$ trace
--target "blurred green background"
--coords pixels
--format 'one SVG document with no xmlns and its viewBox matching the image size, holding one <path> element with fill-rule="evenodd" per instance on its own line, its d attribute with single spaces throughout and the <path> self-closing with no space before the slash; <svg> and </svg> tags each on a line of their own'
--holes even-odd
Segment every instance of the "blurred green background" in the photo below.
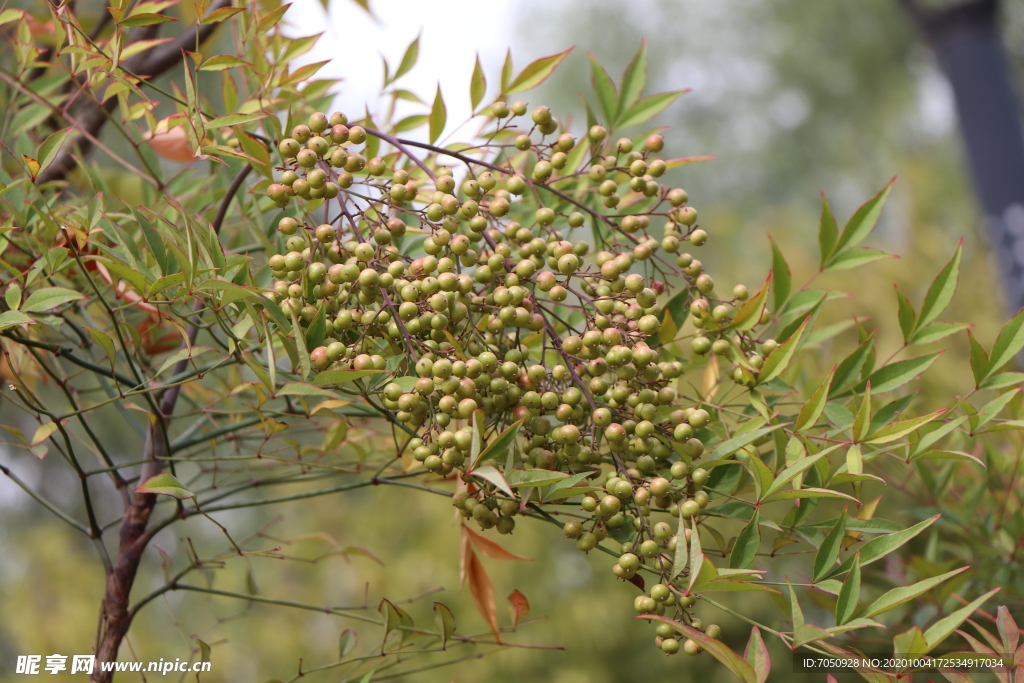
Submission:
<svg viewBox="0 0 1024 683">
<path fill-rule="evenodd" d="M 379 77 L 378 65 L 332 53 L 337 45 L 356 45 L 364 28 L 383 38 L 376 47 L 395 62 L 412 36 L 391 35 L 389 24 L 423 24 L 424 56 L 417 71 L 426 73 L 409 87 L 427 97 L 439 72 L 456 71 L 465 85 L 471 65 L 445 55 L 445 43 L 459 40 L 479 50 L 494 79 L 507 44 L 519 65 L 574 44 L 578 47 L 554 77 L 530 97 L 530 105 L 548 103 L 561 119 L 571 111 L 581 132 L 582 108 L 576 91 L 589 91 L 586 51 L 592 51 L 616 78 L 644 38 L 648 41 L 651 69 L 648 91 L 694 88 L 659 118 L 672 156 L 716 155 L 719 159 L 683 167 L 671 181 L 686 188 L 712 238 L 699 256 L 721 284 L 760 285 L 770 265 L 769 233 L 784 250 L 798 284 L 815 273 L 819 190 L 828 193 L 840 221 L 895 174 L 899 179 L 872 245 L 901 255 L 854 273 L 832 274 L 821 285 L 856 293 L 857 299 L 826 310 L 826 323 L 862 316 L 867 327 L 880 327 L 880 358 L 900 346 L 893 282 L 917 302 L 962 237 L 966 246 L 961 285 L 947 318 L 974 323 L 976 337 L 989 346 L 1004 318 L 995 272 L 964 165 L 949 88 L 932 56 L 894 0 L 591 0 L 476 2 L 417 3 L 386 0 L 375 4 L 376 23 L 347 1 L 332 2 L 328 33 L 344 39 L 318 48 L 339 60 L 328 69 L 357 83 Z M 458 535 L 448 500 L 410 490 L 383 488 L 217 517 L 241 537 L 262 530 L 266 547 L 296 559 L 230 558 L 216 579 L 218 588 L 315 605 L 377 605 L 382 595 L 397 601 L 442 586 L 446 587 L 409 606 L 418 623 L 431 623 L 430 602 L 443 601 L 455 611 L 461 634 L 487 631 L 467 593 L 458 594 Z M 503 598 L 517 588 L 531 601 L 530 618 L 509 641 L 566 647 L 563 651 L 513 648 L 405 677 L 407 681 L 607 683 L 632 680 L 717 682 L 733 679 L 709 657 L 665 657 L 652 648 L 653 628 L 632 622 L 633 586 L 614 580 L 605 557 L 584 557 L 552 526 L 523 523 L 505 544 L 534 562 L 483 560 L 494 581 L 502 623 L 509 623 Z M 16 654 L 89 653 L 103 584 L 93 548 L 53 520 L 8 481 L 0 480 L 0 678 L 12 681 Z M 195 647 L 194 634 L 213 646 L 213 681 L 266 681 L 293 677 L 301 656 L 309 667 L 335 659 L 342 629 L 359 628 L 362 647 L 375 642 L 380 632 L 335 616 L 194 594 L 173 593 L 148 605 L 121 653 L 140 660 L 186 658 Z M 944 340 L 945 356 L 921 384 L 928 408 L 971 390 L 966 336 Z M 0 448 L 0 458 L 58 501 L 75 484 L 59 466 Z M 1024 74 L 1024 2 L 1004 2 L 1003 32 L 1016 73 Z M 766 596 L 751 594 L 729 602 L 762 623 L 780 623 L 778 607 Z M 223 534 L 210 523 L 191 519 L 177 532 L 200 548 L 220 549 Z M 868 493 L 884 497 L 877 516 L 925 515 L 893 486 Z M 309 0 L 294 7 L 293 34 L 319 32 L 325 19 L 319 4 Z M 702 620 L 723 626 L 725 641 L 741 651 L 750 629 L 705 605 Z M 777 664 L 771 680 L 823 680 L 823 676 L 790 674 L 788 655 L 766 636 Z M 148 552 L 137 591 L 158 586 L 160 554 Z M 155 544 L 179 560 L 186 552 L 174 535 L 164 534 Z M 473 654 L 455 647 L 446 657 L 416 660 L 423 665 Z M 311 681 L 340 681 L 344 669 L 304 678 Z M 341 83 L 341 101 L 348 105 L 360 95 Z M 838 360 L 848 338 L 821 353 Z M 381 560 L 382 566 L 360 552 L 330 552 L 362 547 Z M 973 562 L 985 564 L 984 550 L 974 550 Z M 127 437 L 125 451 L 141 446 Z M 1019 591 L 999 601 L 1020 601 Z M 968 467 L 965 477 L 986 476 Z"/>
</svg>

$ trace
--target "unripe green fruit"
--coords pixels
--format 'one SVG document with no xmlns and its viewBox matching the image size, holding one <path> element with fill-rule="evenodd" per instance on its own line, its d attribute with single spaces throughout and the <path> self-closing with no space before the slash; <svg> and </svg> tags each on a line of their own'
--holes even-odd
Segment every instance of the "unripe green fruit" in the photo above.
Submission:
<svg viewBox="0 0 1024 683">
<path fill-rule="evenodd" d="M 312 168 L 317 163 L 318 159 L 316 152 L 309 149 L 303 149 L 297 153 L 296 158 L 298 164 L 304 168 Z"/>
<path fill-rule="evenodd" d="M 694 338 L 691 342 L 691 347 L 694 352 L 699 355 L 707 354 L 712 348 L 712 342 L 706 337 L 700 336 Z"/>
<path fill-rule="evenodd" d="M 279 144 L 279 151 L 285 159 L 293 158 L 298 154 L 301 149 L 300 142 L 292 138 L 284 138 Z"/>
<path fill-rule="evenodd" d="M 682 444 L 683 451 L 689 458 L 695 458 L 699 457 L 703 454 L 704 448 L 703 442 L 696 438 L 690 438 Z"/>
<path fill-rule="evenodd" d="M 721 634 L 721 628 L 716 624 L 709 624 L 705 629 L 705 634 L 709 637 L 715 639 L 720 638 Z"/>
<path fill-rule="evenodd" d="M 634 602 L 634 607 L 635 611 L 641 614 L 648 614 L 654 612 L 657 608 L 657 602 L 652 598 L 645 595 L 641 595 L 636 598 Z"/>
<path fill-rule="evenodd" d="M 620 138 L 616 143 L 616 148 L 619 154 L 626 154 L 630 153 L 633 149 L 633 145 L 632 141 L 628 138 Z"/>
<path fill-rule="evenodd" d="M 594 533 L 590 532 L 583 532 L 576 541 L 576 546 L 578 550 L 585 552 L 592 550 L 597 546 L 598 540 Z"/>
<path fill-rule="evenodd" d="M 367 135 L 365 129 L 359 126 L 353 126 L 349 128 L 349 141 L 356 145 L 364 143 Z"/>
<path fill-rule="evenodd" d="M 779 345 L 774 339 L 769 339 L 762 342 L 761 347 L 763 352 L 766 357 L 772 353 Z"/>
<path fill-rule="evenodd" d="M 712 344 L 712 353 L 719 355 L 726 355 L 731 348 L 730 342 L 726 339 L 716 339 Z M 714 315 L 712 315 L 713 319 Z"/>
<path fill-rule="evenodd" d="M 510 114 L 510 110 L 505 102 L 497 101 L 491 107 L 491 112 L 495 117 L 500 119 L 508 117 Z"/>
<path fill-rule="evenodd" d="M 666 478 L 658 477 L 651 481 L 649 488 L 650 488 L 651 494 L 657 497 L 661 497 L 667 495 L 671 489 L 671 484 Z"/>
<path fill-rule="evenodd" d="M 694 485 L 698 486 L 702 486 L 707 483 L 709 476 L 708 472 L 700 467 L 691 472 L 690 478 Z"/>
<path fill-rule="evenodd" d="M 509 534 L 514 530 L 516 523 L 515 519 L 509 516 L 502 515 L 497 519 L 496 528 L 499 534 Z"/>
<path fill-rule="evenodd" d="M 700 514 L 701 510 L 700 506 L 692 500 L 688 500 L 679 506 L 679 513 L 685 518 L 693 517 Z"/>
<path fill-rule="evenodd" d="M 619 512 L 621 508 L 621 500 L 614 495 L 607 495 L 600 501 L 599 508 L 602 515 L 606 517 L 609 517 Z"/>
<path fill-rule="evenodd" d="M 532 145 L 532 139 L 527 135 L 523 134 L 516 137 L 514 141 L 514 145 L 517 149 L 521 151 L 525 151 L 530 149 Z"/>
<path fill-rule="evenodd" d="M 579 539 L 583 532 L 583 528 L 581 523 L 577 520 L 570 520 L 564 525 L 563 530 L 566 537 L 570 539 Z"/>
<path fill-rule="evenodd" d="M 545 106 L 539 106 L 533 110 L 531 117 L 535 124 L 542 125 L 551 122 L 553 117 L 549 108 Z"/>
<path fill-rule="evenodd" d="M 707 234 L 704 230 L 698 229 L 693 231 L 690 235 L 690 242 L 695 246 L 703 246 L 707 241 Z"/>
</svg>

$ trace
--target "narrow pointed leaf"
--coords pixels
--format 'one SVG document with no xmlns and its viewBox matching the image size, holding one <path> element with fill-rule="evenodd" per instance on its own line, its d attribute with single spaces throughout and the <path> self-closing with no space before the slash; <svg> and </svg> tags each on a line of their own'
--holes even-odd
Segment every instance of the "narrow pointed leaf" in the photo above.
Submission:
<svg viewBox="0 0 1024 683">
<path fill-rule="evenodd" d="M 981 596 L 967 605 L 957 610 L 934 624 L 924 632 L 924 638 L 930 651 L 939 645 L 950 635 L 986 601 L 1002 589 L 997 587 Z"/>
<path fill-rule="evenodd" d="M 835 250 L 836 242 L 838 238 L 838 225 L 830 206 L 824 193 L 821 194 L 822 204 L 822 208 L 819 229 L 820 268 L 824 268 Z"/>
<path fill-rule="evenodd" d="M 729 559 L 729 568 L 746 568 L 752 563 L 760 546 L 759 512 L 755 510 L 754 515 L 737 537 Z"/>
<path fill-rule="evenodd" d="M 438 85 L 429 120 L 429 138 L 431 144 L 435 143 L 440 137 L 445 127 L 447 114 L 445 105 L 439 84 Z"/>
<path fill-rule="evenodd" d="M 961 568 L 918 582 L 909 586 L 902 586 L 890 590 L 866 607 L 861 617 L 870 618 L 890 610 L 917 597 L 943 582 L 964 571 L 970 567 L 961 567 Z"/>
<path fill-rule="evenodd" d="M 535 60 L 522 71 L 512 82 L 506 91 L 507 94 L 513 94 L 531 89 L 539 85 L 550 76 L 562 61 L 566 58 L 573 48 L 571 47 L 562 52 Z"/>
<path fill-rule="evenodd" d="M 905 344 L 911 343 L 917 322 L 917 316 L 912 304 L 906 295 L 902 292 L 898 286 L 895 286 L 898 306 L 898 320 Z"/>
<path fill-rule="evenodd" d="M 857 389 L 862 389 L 869 381 L 874 391 L 880 393 L 894 390 L 909 382 L 929 368 L 938 358 L 941 352 L 932 353 L 903 361 L 894 362 L 877 370 Z"/>
<path fill-rule="evenodd" d="M 756 683 L 765 683 L 769 675 L 771 668 L 771 660 L 766 646 L 761 636 L 758 627 L 754 626 L 751 630 L 751 634 L 744 653 L 744 659 L 750 664 L 754 671 L 756 679 Z"/>
<path fill-rule="evenodd" d="M 420 36 L 418 35 L 408 46 L 394 75 L 391 79 L 392 83 L 407 73 L 414 67 L 418 59 L 419 51 Z"/>
<path fill-rule="evenodd" d="M 773 297 L 773 303 L 776 310 L 781 311 L 790 294 L 792 282 L 792 278 L 790 269 L 781 251 L 775 241 L 769 237 L 772 249 L 772 271 L 774 276 Z"/>
<path fill-rule="evenodd" d="M 616 117 L 618 97 L 614 83 L 608 75 L 604 68 L 593 54 L 588 52 L 591 70 L 591 81 L 602 112 L 605 117 L 605 124 L 611 126 L 614 122 Z"/>
<path fill-rule="evenodd" d="M 865 443 L 874 444 L 890 443 L 903 437 L 945 413 L 948 409 L 941 409 L 929 414 L 908 420 L 901 421 L 890 424 L 868 435 L 864 440 Z"/>
<path fill-rule="evenodd" d="M 838 598 L 835 611 L 836 623 L 840 625 L 847 623 L 852 617 L 856 611 L 860 593 L 861 578 L 860 557 L 859 553 L 854 556 L 853 564 L 840 592 Z"/>
<path fill-rule="evenodd" d="M 811 322 L 812 316 L 807 316 L 802 324 L 790 335 L 788 339 L 770 353 L 762 366 L 758 382 L 762 384 L 780 375 L 788 366 L 795 354 Z"/>
<path fill-rule="evenodd" d="M 618 127 L 623 128 L 644 123 L 663 111 L 677 99 L 689 90 L 681 90 L 656 94 L 645 97 L 626 109 L 622 114 L 617 124 Z"/>
<path fill-rule="evenodd" d="M 825 407 L 828 397 L 829 390 L 836 372 L 836 366 L 833 367 L 829 374 L 818 388 L 814 391 L 800 411 L 795 427 L 795 431 L 804 431 L 814 426 L 820 417 Z"/>
<path fill-rule="evenodd" d="M 838 517 L 834 527 L 827 535 L 816 553 L 813 568 L 812 581 L 816 583 L 829 574 L 834 567 L 840 551 L 845 533 L 845 524 L 846 516 L 845 512 Z"/>
<path fill-rule="evenodd" d="M 988 364 L 982 379 L 986 379 L 1000 369 L 1024 347 L 1024 309 L 1020 309 L 1003 327 L 998 336 L 991 352 Z"/>
<path fill-rule="evenodd" d="M 869 381 L 866 385 L 862 400 L 855 416 L 852 433 L 854 442 L 860 442 L 867 434 L 870 427 L 871 419 L 871 384 Z"/>
<path fill-rule="evenodd" d="M 858 208 L 844 227 L 836 243 L 835 250 L 836 256 L 848 248 L 856 246 L 868 236 L 877 224 L 886 200 L 895 181 L 894 177 L 874 196 Z"/>
<path fill-rule="evenodd" d="M 477 55 L 471 80 L 470 89 L 471 109 L 475 111 L 482 100 L 486 92 L 486 79 L 479 60 L 479 55 Z"/>
<path fill-rule="evenodd" d="M 617 113 L 619 116 L 639 99 L 646 85 L 648 67 L 647 54 L 647 40 L 643 39 L 638 50 L 624 72 L 618 104 Z"/>
<path fill-rule="evenodd" d="M 731 329 L 742 330 L 750 330 L 757 324 L 761 316 L 773 277 L 773 272 L 769 271 L 766 280 L 759 290 L 737 310 L 729 326 Z"/>
<path fill-rule="evenodd" d="M 925 297 L 917 326 L 921 327 L 935 320 L 950 303 L 957 287 L 963 243 L 962 237 L 952 258 L 943 268 L 933 281 Z"/>
<path fill-rule="evenodd" d="M 940 515 L 935 515 L 907 529 L 882 536 L 877 537 L 865 543 L 861 548 L 859 553 L 861 565 L 867 565 L 885 556 L 901 547 L 918 535 L 937 520 Z M 847 572 L 854 561 L 850 557 L 836 569 L 829 573 L 827 578 Z"/>
<path fill-rule="evenodd" d="M 689 556 L 685 532 L 686 528 L 684 515 L 679 515 L 678 530 L 676 539 L 676 550 L 670 580 L 673 581 L 682 574 L 688 564 Z"/>
<path fill-rule="evenodd" d="M 523 425 L 523 420 L 519 420 L 508 427 L 481 451 L 475 462 L 471 462 L 471 468 L 476 466 L 492 458 L 499 458 L 505 455 L 514 442 L 518 433 L 519 429 Z"/>
</svg>

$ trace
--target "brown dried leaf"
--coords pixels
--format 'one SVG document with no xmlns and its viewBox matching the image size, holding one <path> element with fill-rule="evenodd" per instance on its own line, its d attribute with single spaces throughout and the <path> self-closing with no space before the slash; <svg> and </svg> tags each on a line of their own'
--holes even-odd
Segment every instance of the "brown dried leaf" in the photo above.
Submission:
<svg viewBox="0 0 1024 683">
<path fill-rule="evenodd" d="M 525 595 L 518 590 L 514 590 L 508 597 L 508 600 L 512 609 L 513 623 L 514 628 L 526 616 L 530 608 L 529 603 Z"/>
<path fill-rule="evenodd" d="M 475 546 L 486 555 L 495 559 L 533 561 L 531 558 L 515 554 L 507 550 L 494 541 L 464 526 L 466 534 Z"/>
<path fill-rule="evenodd" d="M 185 115 L 178 114 L 161 120 L 152 133 L 146 135 L 146 143 L 150 145 L 156 153 L 168 160 L 183 163 L 191 161 L 195 158 L 195 151 L 188 140 L 187 134 L 184 125 L 170 126 L 170 118 L 181 118 Z"/>
<path fill-rule="evenodd" d="M 467 573 L 469 581 L 470 593 L 479 611 L 488 623 L 496 638 L 500 643 L 500 633 L 497 620 L 497 611 L 495 595 L 493 585 L 485 569 L 473 549 L 468 549 L 468 562 Z"/>
</svg>

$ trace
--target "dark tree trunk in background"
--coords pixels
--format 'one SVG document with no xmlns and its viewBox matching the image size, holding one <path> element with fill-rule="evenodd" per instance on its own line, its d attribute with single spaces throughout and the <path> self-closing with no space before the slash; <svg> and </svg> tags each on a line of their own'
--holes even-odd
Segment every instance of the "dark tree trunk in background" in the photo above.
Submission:
<svg viewBox="0 0 1024 683">
<path fill-rule="evenodd" d="M 904 5 L 927 36 L 953 89 L 960 128 L 970 165 L 976 192 L 985 220 L 992 248 L 998 261 L 1006 303 L 1013 313 L 1024 306 L 1024 130 L 1021 123 L 1021 113 L 997 26 L 998 0 L 979 0 L 938 12 L 928 12 L 909 0 L 902 0 Z"/>
</svg>

